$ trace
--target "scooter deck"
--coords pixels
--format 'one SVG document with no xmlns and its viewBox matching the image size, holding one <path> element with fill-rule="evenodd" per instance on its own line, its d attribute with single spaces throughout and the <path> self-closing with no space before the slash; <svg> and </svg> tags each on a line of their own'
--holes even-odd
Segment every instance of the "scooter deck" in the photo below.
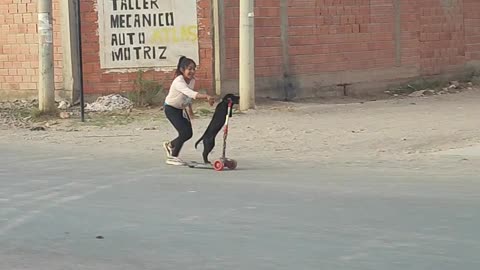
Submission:
<svg viewBox="0 0 480 270">
<path fill-rule="evenodd" d="M 187 162 L 186 165 L 187 166 L 190 168 L 194 168 L 207 169 L 213 169 L 213 168 L 212 164 L 210 164 L 202 163 L 194 161 L 189 161 L 191 162 Z"/>
</svg>

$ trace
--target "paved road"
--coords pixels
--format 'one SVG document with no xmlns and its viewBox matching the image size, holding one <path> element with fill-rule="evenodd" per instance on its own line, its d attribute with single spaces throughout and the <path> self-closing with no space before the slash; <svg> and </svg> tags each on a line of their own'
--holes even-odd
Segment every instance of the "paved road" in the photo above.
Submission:
<svg viewBox="0 0 480 270">
<path fill-rule="evenodd" d="M 56 149 L 50 152 L 45 149 L 0 145 L 0 269 L 27 269 L 31 270 L 136 269 L 276 269 L 336 269 L 402 269 L 480 269 L 480 182 L 477 176 L 452 176 L 436 172 L 405 171 L 401 169 L 338 167 L 312 167 L 280 168 L 262 164 L 258 167 L 247 161 L 239 161 L 244 170 L 223 173 L 165 166 L 157 161 L 140 155 L 124 156 L 76 152 Z"/>
</svg>

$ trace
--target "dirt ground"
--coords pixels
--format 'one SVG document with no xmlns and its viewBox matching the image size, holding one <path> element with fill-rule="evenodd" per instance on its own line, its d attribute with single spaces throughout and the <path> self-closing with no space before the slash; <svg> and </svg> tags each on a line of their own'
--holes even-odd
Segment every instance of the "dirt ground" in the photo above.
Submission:
<svg viewBox="0 0 480 270">
<path fill-rule="evenodd" d="M 265 101 L 259 102 L 257 109 L 243 113 L 236 113 L 232 119 L 227 151 L 230 156 L 247 160 L 279 160 L 309 164 L 322 164 L 341 160 L 347 162 L 359 162 L 363 160 L 386 161 L 390 160 L 411 161 L 434 158 L 436 153 L 446 150 L 470 146 L 480 143 L 479 121 L 480 113 L 480 88 L 476 87 L 474 89 L 455 94 L 421 97 L 399 97 L 376 101 L 348 99 L 328 100 L 313 100 L 309 102 L 287 102 Z M 176 133 L 166 119 L 160 108 L 135 110 L 129 114 L 115 115 L 89 114 L 84 124 L 77 118 L 49 120 L 46 131 L 32 131 L 28 129 L 0 127 L 0 139 L 1 143 L 42 144 L 61 145 L 65 147 L 88 149 L 110 153 L 124 154 L 141 152 L 150 153 L 152 158 L 158 157 L 160 163 L 164 161 L 162 142 L 175 137 Z M 195 151 L 193 144 L 201 135 L 210 119 L 209 109 L 204 106 L 196 108 L 198 117 L 193 120 L 194 136 L 184 147 L 181 156 L 185 159 L 201 160 L 201 146 Z M 217 145 L 210 159 L 220 156 L 221 151 L 221 134 L 217 138 Z"/>
</svg>

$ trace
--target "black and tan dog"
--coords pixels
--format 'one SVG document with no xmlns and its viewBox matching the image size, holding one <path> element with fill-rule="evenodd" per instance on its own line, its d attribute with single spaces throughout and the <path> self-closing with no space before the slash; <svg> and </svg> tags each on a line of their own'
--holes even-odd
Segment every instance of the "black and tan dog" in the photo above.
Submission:
<svg viewBox="0 0 480 270">
<path fill-rule="evenodd" d="M 228 114 L 228 104 L 230 99 L 232 101 L 232 105 L 239 104 L 240 97 L 233 94 L 228 94 L 223 97 L 221 102 L 217 105 L 211 121 L 208 126 L 205 132 L 199 140 L 195 144 L 195 149 L 202 140 L 204 145 L 203 154 L 203 159 L 205 163 L 209 163 L 208 156 L 213 149 L 215 145 L 215 139 L 219 131 L 221 130 L 225 123 L 227 112 Z M 231 110 L 229 117 L 232 117 L 232 112 Z"/>
</svg>

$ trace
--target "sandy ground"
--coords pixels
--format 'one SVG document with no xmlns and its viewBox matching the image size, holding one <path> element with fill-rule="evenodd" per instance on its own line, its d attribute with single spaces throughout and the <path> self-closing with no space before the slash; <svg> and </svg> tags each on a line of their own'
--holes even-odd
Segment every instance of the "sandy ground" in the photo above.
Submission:
<svg viewBox="0 0 480 270">
<path fill-rule="evenodd" d="M 241 114 L 235 114 L 231 121 L 227 154 L 238 159 L 283 161 L 298 164 L 317 164 L 333 162 L 387 161 L 391 160 L 406 161 L 430 160 L 436 158 L 442 151 L 480 144 L 479 120 L 480 112 L 480 89 L 475 89 L 456 94 L 413 98 L 409 97 L 374 101 L 356 100 L 352 99 L 303 102 L 260 102 L 257 109 Z M 0 139 L 1 143 L 43 144 L 53 144 L 72 148 L 93 149 L 98 152 L 125 154 L 142 152 L 149 154 L 163 163 L 164 157 L 162 142 L 175 137 L 176 133 L 164 117 L 163 111 L 156 109 L 134 111 L 129 117 L 89 115 L 87 123 L 81 123 L 78 119 L 58 120 L 45 131 L 31 131 L 27 129 L 8 129 L 0 126 Z M 201 146 L 195 151 L 193 144 L 201 135 L 210 120 L 210 116 L 200 116 L 193 120 L 194 136 L 184 147 L 180 156 L 187 160 L 201 160 Z M 217 138 L 217 145 L 211 156 L 212 160 L 221 154 L 221 134 Z"/>
</svg>

